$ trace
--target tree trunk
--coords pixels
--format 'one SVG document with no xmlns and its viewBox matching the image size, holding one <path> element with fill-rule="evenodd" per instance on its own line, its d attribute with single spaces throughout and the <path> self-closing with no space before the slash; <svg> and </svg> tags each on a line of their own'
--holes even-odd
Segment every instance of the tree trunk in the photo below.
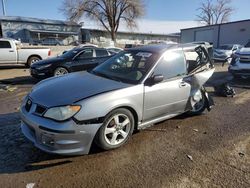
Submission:
<svg viewBox="0 0 250 188">
<path fill-rule="evenodd" d="M 112 29 L 110 35 L 111 33 L 111 37 L 112 41 L 116 42 L 116 32 L 113 30 Z"/>
</svg>

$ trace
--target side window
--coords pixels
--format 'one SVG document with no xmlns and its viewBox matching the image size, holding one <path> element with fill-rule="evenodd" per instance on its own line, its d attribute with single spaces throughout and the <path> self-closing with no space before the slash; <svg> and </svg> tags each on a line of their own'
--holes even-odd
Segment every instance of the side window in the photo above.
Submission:
<svg viewBox="0 0 250 188">
<path fill-rule="evenodd" d="M 93 50 L 91 49 L 87 49 L 85 50 L 80 54 L 79 54 L 77 58 L 80 59 L 92 58 L 93 56 Z"/>
<path fill-rule="evenodd" d="M 97 49 L 95 50 L 96 52 L 96 57 L 101 57 L 108 56 L 109 55 L 107 51 L 105 50 L 101 50 Z"/>
<path fill-rule="evenodd" d="M 186 64 L 183 52 L 182 50 L 177 50 L 179 51 L 170 51 L 166 52 L 162 58 L 160 60 L 155 68 L 154 73 L 154 75 L 158 75 L 159 74 L 163 75 L 165 80 L 168 79 L 175 77 L 181 76 L 186 74 Z"/>
<path fill-rule="evenodd" d="M 0 41 L 0 48 L 11 48 L 11 46 L 9 42 L 7 41 Z"/>
</svg>

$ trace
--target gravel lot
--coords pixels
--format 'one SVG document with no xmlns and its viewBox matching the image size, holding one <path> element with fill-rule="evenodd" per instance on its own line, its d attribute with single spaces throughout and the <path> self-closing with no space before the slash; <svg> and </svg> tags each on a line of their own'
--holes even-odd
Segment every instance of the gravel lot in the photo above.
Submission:
<svg viewBox="0 0 250 188">
<path fill-rule="evenodd" d="M 250 80 L 230 81 L 236 90 L 237 94 L 234 98 L 226 98 L 213 95 L 213 85 L 232 79 L 225 69 L 217 65 L 217 71 L 207 85 L 209 90 L 214 97 L 216 105 L 212 111 L 203 115 L 190 117 L 186 116 L 180 116 L 158 124 L 133 135 L 129 142 L 123 147 L 112 151 L 104 152 L 93 146 L 90 155 L 71 157 L 65 157 L 47 154 L 35 148 L 29 141 L 25 139 L 20 130 L 20 121 L 18 110 L 22 97 L 28 93 L 37 81 L 29 77 L 29 71 L 20 67 L 11 68 L 7 67 L 0 69 L 0 84 L 6 84 L 4 89 L 0 89 L 0 177 L 1 187 L 25 187 L 34 183 L 34 187 L 182 187 L 250 187 Z"/>
</svg>

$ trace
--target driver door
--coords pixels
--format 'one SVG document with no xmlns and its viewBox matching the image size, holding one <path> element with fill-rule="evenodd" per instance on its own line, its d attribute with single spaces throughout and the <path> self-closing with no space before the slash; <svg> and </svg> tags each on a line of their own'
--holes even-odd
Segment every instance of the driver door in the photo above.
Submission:
<svg viewBox="0 0 250 188">
<path fill-rule="evenodd" d="M 87 70 L 93 68 L 97 65 L 96 60 L 96 58 L 94 56 L 93 49 L 85 49 L 79 53 L 74 59 L 72 63 L 72 70 L 75 71 L 80 71 Z"/>
<path fill-rule="evenodd" d="M 161 82 L 153 85 L 144 85 L 144 108 L 143 121 L 147 121 L 159 117 L 172 114 L 177 114 L 182 113 L 185 111 L 188 99 L 189 99 L 191 89 L 191 85 L 183 80 L 186 76 L 186 64 L 183 52 L 181 49 L 176 51 L 169 51 L 165 53 L 156 66 L 153 71 L 152 76 L 157 75 L 163 75 L 165 79 Z"/>
</svg>

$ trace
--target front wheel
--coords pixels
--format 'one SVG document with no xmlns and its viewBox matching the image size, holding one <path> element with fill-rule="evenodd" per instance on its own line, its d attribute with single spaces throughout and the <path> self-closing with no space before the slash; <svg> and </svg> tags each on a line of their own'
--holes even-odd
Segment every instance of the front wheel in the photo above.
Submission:
<svg viewBox="0 0 250 188">
<path fill-rule="evenodd" d="M 134 129 L 134 119 L 133 115 L 129 110 L 122 108 L 115 110 L 111 112 L 106 116 L 102 126 L 97 133 L 95 140 L 96 144 L 101 148 L 105 150 L 108 150 L 117 148 L 125 144 L 132 134 L 132 133 Z"/>
<path fill-rule="evenodd" d="M 195 100 L 195 104 L 194 104 L 192 109 L 188 112 L 188 114 L 193 115 L 200 115 L 206 108 L 206 103 L 205 94 L 201 91 L 203 90 L 198 90 L 194 96 L 193 97 L 194 102 Z"/>
<path fill-rule="evenodd" d="M 54 72 L 54 76 L 61 76 L 69 73 L 67 69 L 63 67 L 59 67 L 55 69 Z"/>
</svg>

